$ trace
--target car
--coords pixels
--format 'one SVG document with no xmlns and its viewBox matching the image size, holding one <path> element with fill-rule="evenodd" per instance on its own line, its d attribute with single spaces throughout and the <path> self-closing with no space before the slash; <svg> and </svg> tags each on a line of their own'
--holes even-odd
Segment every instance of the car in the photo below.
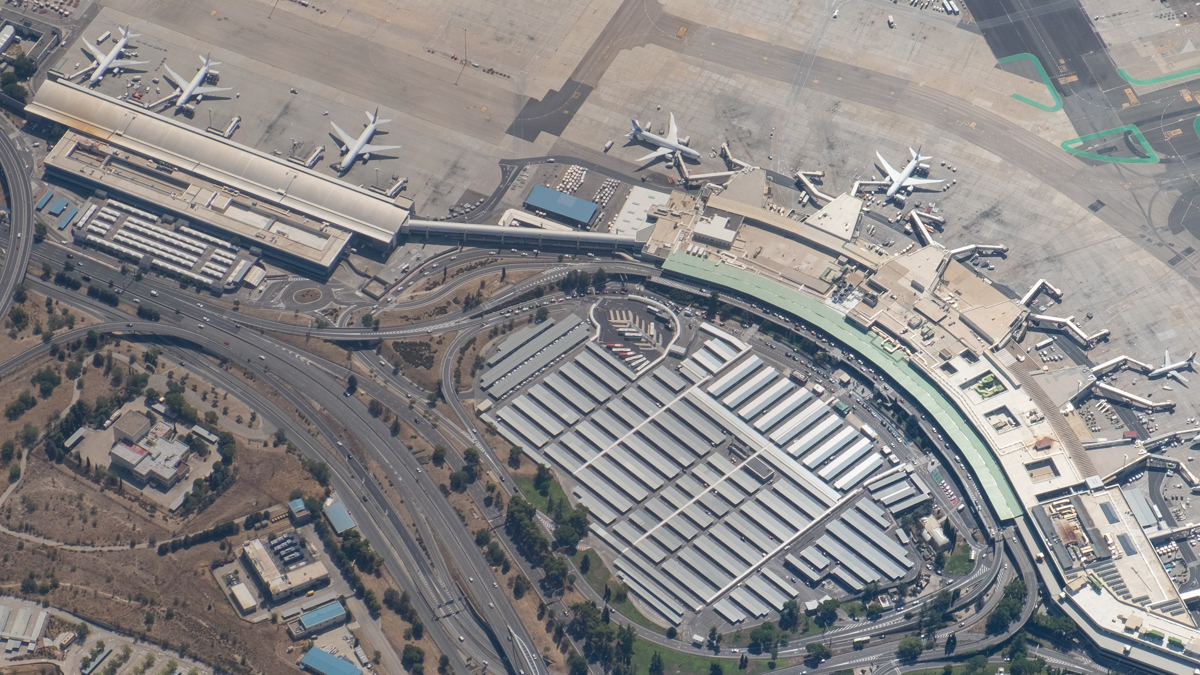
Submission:
<svg viewBox="0 0 1200 675">
<path fill-rule="evenodd" d="M 131 327 L 134 325 L 131 323 L 127 323 L 127 327 Z"/>
<path fill-rule="evenodd" d="M 68 260 L 69 259 L 75 258 L 74 257 L 73 253 L 68 253 L 67 256 Z"/>
<path fill-rule="evenodd" d="M 204 325 L 202 324 L 197 324 L 197 328 L 199 329 L 203 329 L 204 327 Z"/>
<path fill-rule="evenodd" d="M 201 303 L 196 303 L 196 306 L 199 308 L 203 308 L 203 304 Z"/>
<path fill-rule="evenodd" d="M 344 397 L 350 397 L 352 394 L 352 392 L 348 390 L 347 390 L 345 391 L 344 392 Z"/>
<path fill-rule="evenodd" d="M 157 297 L 160 294 L 155 290 L 151 290 L 150 292 L 151 296 Z"/>
<path fill-rule="evenodd" d="M 416 471 L 418 474 L 422 473 L 422 471 L 421 467 L 417 467 Z"/>
<path fill-rule="evenodd" d="M 224 343 L 227 347 L 229 345 L 229 341 L 224 341 Z"/>
<path fill-rule="evenodd" d="M 207 323 L 211 322 L 210 321 L 209 317 L 203 317 L 203 321 Z"/>
</svg>

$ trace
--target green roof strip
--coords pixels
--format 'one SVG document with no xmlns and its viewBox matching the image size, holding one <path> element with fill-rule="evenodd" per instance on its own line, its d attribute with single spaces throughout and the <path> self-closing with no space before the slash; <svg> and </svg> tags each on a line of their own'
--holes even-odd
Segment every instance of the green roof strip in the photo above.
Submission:
<svg viewBox="0 0 1200 675">
<path fill-rule="evenodd" d="M 1130 76 L 1124 68 L 1118 68 L 1118 74 L 1129 83 L 1141 86 L 1149 86 L 1172 80 L 1191 77 L 1200 74 L 1200 68 L 1196 68 L 1167 74 L 1156 78 L 1146 79 L 1138 79 Z"/>
<path fill-rule="evenodd" d="M 1130 164 L 1150 164 L 1159 162 L 1159 156 L 1150 145 L 1136 125 L 1131 124 L 1120 127 L 1091 134 L 1064 141 L 1060 147 L 1070 153 L 1083 157 L 1106 162 Z M 1132 133 L 1149 156 L 1144 158 L 1138 157 L 1111 157 L 1077 149 L 1070 146 L 1113 135 Z"/>
<path fill-rule="evenodd" d="M 1063 100 L 1054 87 L 1050 78 L 1040 61 L 1031 53 L 1022 53 L 999 59 L 998 64 L 1004 64 L 1018 60 L 1028 60 L 1032 62 L 1047 89 L 1055 102 L 1053 106 L 1043 104 L 1017 93 L 1010 94 L 1012 98 L 1047 112 L 1055 112 L 1063 108 Z"/>
<path fill-rule="evenodd" d="M 852 345 L 856 352 L 888 375 L 913 400 L 935 419 L 973 470 L 981 492 L 989 496 L 999 518 L 1006 521 L 1023 513 L 1021 504 L 997 460 L 980 436 L 951 400 L 910 363 L 902 350 L 891 353 L 884 349 L 878 336 L 863 332 L 847 322 L 844 315 L 801 293 L 780 283 L 728 265 L 712 262 L 675 252 L 661 265 L 664 271 L 690 277 L 704 283 L 721 286 L 743 296 L 751 296 L 804 319 L 847 345 Z"/>
</svg>

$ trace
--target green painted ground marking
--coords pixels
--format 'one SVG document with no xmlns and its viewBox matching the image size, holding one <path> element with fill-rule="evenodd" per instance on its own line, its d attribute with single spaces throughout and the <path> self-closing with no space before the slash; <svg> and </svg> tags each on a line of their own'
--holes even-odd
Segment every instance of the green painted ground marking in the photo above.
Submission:
<svg viewBox="0 0 1200 675">
<path fill-rule="evenodd" d="M 1200 75 L 1200 68 L 1197 68 L 1165 75 L 1155 78 L 1144 80 L 1135 78 L 1131 76 L 1122 68 L 1118 68 L 1118 74 L 1128 82 L 1135 85 L 1148 86 L 1158 84 L 1167 81 Z"/>
<path fill-rule="evenodd" d="M 1048 106 L 1017 93 L 1010 94 L 1012 98 L 1047 112 L 1055 112 L 1061 109 L 1063 105 L 1062 98 L 1053 86 L 1051 79 L 1041 63 L 1035 56 L 1029 53 L 1022 53 L 1000 59 L 998 63 L 1003 64 L 1022 59 L 1026 59 L 1032 62 L 1039 74 L 1044 84 L 1056 103 L 1052 106 Z"/>
<path fill-rule="evenodd" d="M 1159 157 L 1136 126 L 1132 124 L 1064 141 L 1060 146 L 1067 152 L 1083 157 L 1113 163 L 1138 164 L 1147 164 L 1159 162 Z M 1128 158 L 1122 157 L 1110 157 L 1073 148 L 1069 146 L 1112 135 L 1127 133 L 1132 133 L 1137 139 L 1149 156 L 1145 158 L 1133 157 Z"/>
<path fill-rule="evenodd" d="M 857 353 L 888 374 L 900 389 L 933 417 L 972 468 L 981 491 L 988 494 L 1000 520 L 1009 520 L 1023 513 L 1023 508 L 996 457 L 954 402 L 912 365 L 901 350 L 891 353 L 884 349 L 882 339 L 872 333 L 865 333 L 851 325 L 844 316 L 824 304 L 778 282 L 720 263 L 715 264 L 676 251 L 662 265 L 663 270 L 700 280 L 708 285 L 718 285 L 744 296 L 752 296 L 804 319 L 846 344 L 853 346 Z"/>
<path fill-rule="evenodd" d="M 1198 137 L 1200 137 L 1200 116 L 1198 116 L 1194 122 L 1193 126 L 1194 130 Z"/>
</svg>

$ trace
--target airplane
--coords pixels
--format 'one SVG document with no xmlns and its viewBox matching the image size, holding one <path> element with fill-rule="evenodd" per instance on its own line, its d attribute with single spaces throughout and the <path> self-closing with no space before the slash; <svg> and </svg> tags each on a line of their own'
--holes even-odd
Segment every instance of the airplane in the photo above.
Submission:
<svg viewBox="0 0 1200 675">
<path fill-rule="evenodd" d="M 696 160 L 700 160 L 700 153 L 688 147 L 679 141 L 677 124 L 672 112 L 670 119 L 668 132 L 665 138 L 642 129 L 636 120 L 631 120 L 633 130 L 627 135 L 630 140 L 639 140 L 659 146 L 658 150 L 636 160 L 642 162 L 661 157 L 669 157 L 677 152 L 684 157 Z"/>
<path fill-rule="evenodd" d="M 903 188 L 944 182 L 944 180 L 916 179 L 911 177 L 921 161 L 931 159 L 931 156 L 920 156 L 920 146 L 916 151 L 910 150 L 912 158 L 902 171 L 898 172 L 890 166 L 877 150 L 877 156 L 881 162 L 891 184 L 886 194 L 886 198 L 890 199 Z"/>
<path fill-rule="evenodd" d="M 342 151 L 344 158 L 340 163 L 332 165 L 338 172 L 339 177 L 344 175 L 353 165 L 359 155 L 363 156 L 364 161 L 368 161 L 371 153 L 399 149 L 399 145 L 393 146 L 371 145 L 369 143 L 378 126 L 392 121 L 385 119 L 378 119 L 378 107 L 374 114 L 367 112 L 369 123 L 357 139 L 353 138 L 334 123 L 330 122 L 343 143 Z"/>
<path fill-rule="evenodd" d="M 211 66 L 220 65 L 220 62 L 212 62 L 210 53 L 200 58 L 203 64 L 194 77 L 189 81 L 179 76 L 164 63 L 169 78 L 176 86 L 176 99 L 175 112 L 177 113 L 190 101 L 193 96 L 202 97 L 207 94 L 223 91 L 229 91 L 230 88 L 209 87 L 201 86 L 211 71 Z"/>
<path fill-rule="evenodd" d="M 140 35 L 129 33 L 130 26 L 118 27 L 121 32 L 121 37 L 116 46 L 107 55 L 102 52 L 89 41 L 85 40 L 82 44 L 92 53 L 90 54 L 96 61 L 92 74 L 88 81 L 88 86 L 93 86 L 99 83 L 107 72 L 122 54 L 127 45 L 129 38 L 140 37 Z M 124 61 L 120 66 L 141 65 L 149 62 Z"/>
<path fill-rule="evenodd" d="M 1148 377 L 1153 378 L 1166 375 L 1186 384 L 1189 381 L 1182 375 L 1178 371 L 1186 369 L 1193 369 L 1196 352 L 1192 352 L 1186 360 L 1176 363 L 1170 363 L 1169 350 L 1164 353 L 1164 366 L 1149 373 Z"/>
</svg>

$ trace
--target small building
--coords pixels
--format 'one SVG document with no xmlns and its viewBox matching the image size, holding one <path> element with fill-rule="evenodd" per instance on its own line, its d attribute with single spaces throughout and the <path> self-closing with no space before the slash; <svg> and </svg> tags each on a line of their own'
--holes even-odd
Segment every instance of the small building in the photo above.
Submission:
<svg viewBox="0 0 1200 675">
<path fill-rule="evenodd" d="M 1048 437 L 1041 437 L 1036 440 L 1035 443 L 1034 449 L 1038 451 L 1043 451 L 1048 450 L 1052 447 L 1054 442 L 1052 438 Z"/>
<path fill-rule="evenodd" d="M 304 502 L 300 497 L 289 502 L 288 511 L 294 525 L 298 526 L 306 524 L 311 521 L 311 514 Z"/>
<path fill-rule="evenodd" d="M 82 439 L 86 429 L 82 427 L 69 436 L 66 440 L 64 444 L 67 450 L 73 449 Z"/>
<path fill-rule="evenodd" d="M 203 439 L 211 444 L 217 444 L 219 440 L 218 436 L 209 431 L 203 427 L 197 424 L 190 427 L 190 432 Z"/>
<path fill-rule="evenodd" d="M 257 602 L 247 586 L 243 581 L 229 587 L 232 594 L 236 605 L 243 614 L 247 614 L 253 611 L 257 606 Z"/>
<path fill-rule="evenodd" d="M 361 675 L 361 669 L 349 662 L 339 658 L 319 648 L 314 647 L 307 652 L 301 661 L 300 666 L 302 670 L 319 675 Z"/>
<path fill-rule="evenodd" d="M 137 411 L 130 411 L 121 416 L 112 426 L 114 433 L 114 442 L 126 441 L 131 444 L 138 443 L 150 431 L 152 424 L 147 416 Z"/>
<path fill-rule="evenodd" d="M 328 571 L 322 562 L 309 562 L 282 571 L 261 539 L 254 539 L 245 544 L 241 556 L 247 569 L 251 572 L 263 593 L 272 601 L 279 601 L 304 592 L 328 580 Z"/>
<path fill-rule="evenodd" d="M 340 536 L 345 532 L 356 527 L 355 522 L 345 506 L 342 502 L 336 502 L 327 506 L 324 510 L 324 512 L 330 524 L 336 533 Z"/>
<path fill-rule="evenodd" d="M 555 219 L 569 224 L 585 228 L 589 225 L 597 210 L 596 204 L 547 187 L 543 185 L 536 185 L 525 201 L 525 207 L 537 212 L 542 212 Z"/>
<path fill-rule="evenodd" d="M 339 601 L 333 602 L 303 613 L 288 625 L 288 631 L 293 639 L 300 639 L 341 623 L 347 619 L 348 615 L 344 605 Z"/>
<path fill-rule="evenodd" d="M 180 442 L 159 437 L 148 438 L 145 446 L 122 439 L 111 448 L 109 454 L 112 465 L 128 472 L 137 480 L 152 485 L 161 490 L 168 490 L 188 475 L 190 471 L 187 461 L 191 451 L 190 447 Z M 130 416 L 125 415 L 119 422 Z"/>
<path fill-rule="evenodd" d="M 692 234 L 693 241 L 710 245 L 723 249 L 730 249 L 735 240 L 742 223 L 742 217 L 731 218 L 724 215 L 715 214 L 698 220 Z"/>
</svg>

